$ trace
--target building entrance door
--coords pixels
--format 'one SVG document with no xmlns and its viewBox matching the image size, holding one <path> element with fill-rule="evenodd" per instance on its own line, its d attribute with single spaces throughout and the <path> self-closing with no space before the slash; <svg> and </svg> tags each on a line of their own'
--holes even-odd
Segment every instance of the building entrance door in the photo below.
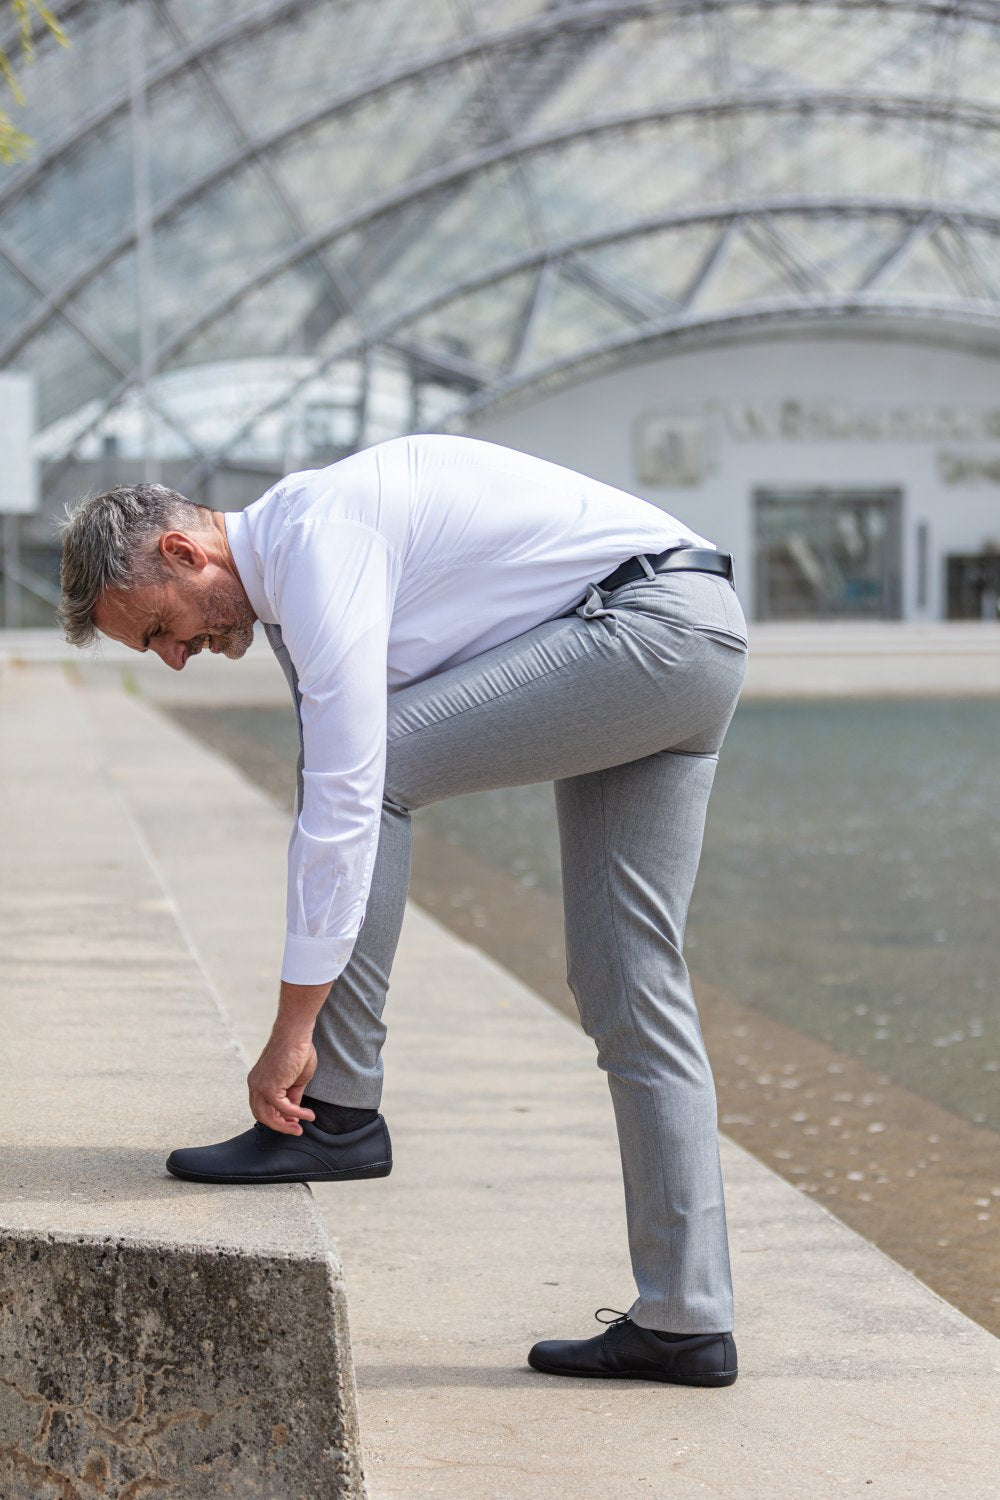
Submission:
<svg viewBox="0 0 1000 1500">
<path fill-rule="evenodd" d="M 898 490 L 762 489 L 754 493 L 756 565 L 756 613 L 759 620 L 846 618 L 900 618 L 901 606 L 900 512 L 902 495 Z"/>
<path fill-rule="evenodd" d="M 974 619 L 995 620 L 1000 617 L 1000 551 L 987 551 L 976 555 L 949 555 L 947 559 L 947 619 Z"/>
</svg>

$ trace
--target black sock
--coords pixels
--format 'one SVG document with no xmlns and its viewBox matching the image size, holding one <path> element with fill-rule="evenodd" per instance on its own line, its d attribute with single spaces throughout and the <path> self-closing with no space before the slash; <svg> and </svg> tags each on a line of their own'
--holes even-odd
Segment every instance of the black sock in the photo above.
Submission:
<svg viewBox="0 0 1000 1500">
<path fill-rule="evenodd" d="M 360 1128 L 374 1121 L 378 1115 L 378 1109 L 343 1106 L 323 1101 L 304 1094 L 301 1100 L 303 1107 L 313 1110 L 315 1117 L 315 1123 L 324 1131 L 335 1134 L 346 1133 Z"/>
<path fill-rule="evenodd" d="M 666 1342 L 678 1342 L 701 1335 L 687 1334 L 678 1334 L 653 1330 L 647 1330 L 653 1333 L 659 1339 Z"/>
</svg>

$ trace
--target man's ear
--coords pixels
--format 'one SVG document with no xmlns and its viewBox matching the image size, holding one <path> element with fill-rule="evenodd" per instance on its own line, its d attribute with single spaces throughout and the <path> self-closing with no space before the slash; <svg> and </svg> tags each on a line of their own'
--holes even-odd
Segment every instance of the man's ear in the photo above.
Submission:
<svg viewBox="0 0 1000 1500">
<path fill-rule="evenodd" d="M 209 563 L 208 555 L 193 536 L 180 531 L 167 531 L 160 536 L 158 547 L 160 555 L 171 569 L 179 572 L 194 571 L 199 572 Z"/>
</svg>

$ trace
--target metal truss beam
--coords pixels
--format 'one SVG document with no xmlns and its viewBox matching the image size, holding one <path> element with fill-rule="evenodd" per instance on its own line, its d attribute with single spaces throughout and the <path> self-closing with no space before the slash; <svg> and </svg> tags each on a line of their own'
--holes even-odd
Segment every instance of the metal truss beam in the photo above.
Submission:
<svg viewBox="0 0 1000 1500">
<path fill-rule="evenodd" d="M 667 14 L 685 15 L 701 13 L 715 26 L 722 12 L 746 7 L 751 0 L 610 0 L 585 0 L 579 4 L 559 4 L 539 17 L 516 25 L 469 36 L 380 73 L 375 73 L 257 144 L 263 149 L 306 127 L 353 107 L 399 85 L 422 78 L 491 49 L 520 46 L 559 33 L 583 33 L 614 28 L 626 21 Z M 205 64 L 226 47 L 293 18 L 297 12 L 314 7 L 318 0 L 268 0 L 215 28 L 148 71 L 146 81 L 149 95 L 196 64 Z M 55 143 L 14 176 L 0 193 L 0 210 L 7 207 L 49 169 L 129 108 L 129 94 L 126 88 L 79 120 Z M 1000 12 L 995 4 L 942 0 L 843 0 L 833 0 L 834 7 L 845 11 L 912 12 L 954 22 L 972 20 L 1000 28 Z M 767 9 L 801 9 L 801 0 L 762 0 Z M 85 9 L 95 0 L 79 0 L 60 11 L 63 16 Z"/>
<path fill-rule="evenodd" d="M 1000 131 L 1000 109 L 916 96 L 874 97 L 847 91 L 778 93 L 766 91 L 751 91 L 728 96 L 654 107 L 580 122 L 549 131 L 509 139 L 416 177 L 285 249 L 206 311 L 199 321 L 199 328 L 234 308 L 243 298 L 310 256 L 322 251 L 341 235 L 362 230 L 390 213 L 456 187 L 489 168 L 605 134 L 624 132 L 650 124 L 711 117 L 728 111 L 860 113 L 878 119 L 942 119 Z M 135 234 L 131 227 L 65 282 L 52 297 L 44 302 L 0 345 L 0 366 L 9 361 L 44 323 L 134 244 Z M 266 149 L 266 142 L 254 141 L 158 207 L 152 218 L 156 229 Z"/>
<path fill-rule="evenodd" d="M 554 260 L 572 252 L 595 248 L 649 232 L 709 223 L 725 224 L 761 215 L 780 216 L 792 214 L 831 215 L 884 213 L 898 216 L 909 223 L 923 221 L 930 213 L 955 223 L 967 223 L 1000 234 L 1000 215 L 971 213 L 964 205 L 919 204 L 902 200 L 770 200 L 749 200 L 729 206 L 693 209 L 643 220 L 590 236 L 580 236 L 526 252 L 503 264 L 515 270 L 532 268 L 547 260 Z M 317 248 L 310 239 L 308 249 L 292 252 L 278 261 L 271 270 L 259 272 L 175 334 L 161 351 L 164 358 L 174 357 L 195 336 L 231 310 L 245 297 Z M 492 267 L 433 296 L 432 307 L 501 279 L 512 271 Z M 419 315 L 412 311 L 405 314 L 405 319 Z"/>
<path fill-rule="evenodd" d="M 234 41 L 249 37 L 262 28 L 291 17 L 315 0 L 267 0 L 234 21 L 229 21 L 207 33 L 194 44 L 182 48 L 146 72 L 147 94 Z M 128 113 L 130 105 L 130 90 L 127 86 L 82 118 L 75 121 L 67 132 L 13 176 L 0 194 L 0 208 L 6 208 L 33 185 L 35 181 L 115 118 Z M 61 9 L 58 17 L 62 22 L 72 11 L 85 10 L 93 4 L 93 0 L 77 0 L 77 4 Z"/>
<path fill-rule="evenodd" d="M 794 300 L 774 300 L 737 311 L 660 321 L 593 344 L 528 374 L 506 378 L 458 405 L 448 417 L 448 424 L 458 429 L 473 416 L 502 405 L 588 378 L 609 366 L 617 367 L 647 357 L 653 348 L 677 343 L 706 341 L 774 325 L 794 325 L 799 332 L 807 331 L 810 323 L 822 326 L 834 323 L 901 320 L 909 326 L 923 322 L 981 328 L 995 333 L 1000 344 L 1000 310 L 984 313 L 982 304 L 957 297 L 953 302 L 925 302 L 913 298 L 816 298 L 806 307 Z"/>
<path fill-rule="evenodd" d="M 578 6 L 564 6 L 567 27 L 571 26 L 579 15 L 582 27 L 587 26 L 591 13 L 599 10 L 649 14 L 665 12 L 684 15 L 708 11 L 753 7 L 757 11 L 801 8 L 802 0 L 648 0 L 644 3 L 630 5 L 621 0 L 599 5 L 582 0 Z M 889 13 L 910 12 L 932 16 L 956 17 L 994 25 L 1000 24 L 995 0 L 828 0 L 830 8 L 851 12 L 870 11 Z M 224 45 L 226 39 L 218 40 L 222 34 L 251 29 L 257 10 L 241 17 L 237 23 L 218 27 L 197 43 L 199 54 L 206 55 Z M 96 6 L 102 0 L 64 0 L 48 7 L 60 22 L 70 21 L 76 13 Z M 5 50 L 18 39 L 19 29 L 17 23 L 0 24 L 0 46 Z M 37 18 L 32 25 L 36 40 L 44 40 L 45 28 Z M 324 3 L 328 0 L 290 0 L 296 8 Z M 279 0 L 275 10 L 289 4 L 289 0 Z"/>
<path fill-rule="evenodd" d="M 705 0 L 682 5 L 676 0 L 642 0 L 638 3 L 591 2 L 559 5 L 533 21 L 468 36 L 380 72 L 376 72 L 255 143 L 260 150 L 275 146 L 313 123 L 319 123 L 401 85 L 412 82 L 462 62 L 488 49 L 520 46 L 555 34 L 609 29 L 629 19 L 670 11 L 700 9 Z M 317 0 L 268 0 L 251 11 L 214 29 L 194 43 L 185 45 L 146 74 L 148 95 L 195 65 L 206 65 L 216 53 L 273 25 L 291 20 L 299 10 L 314 8 Z M 128 113 L 129 95 L 126 89 L 92 111 L 12 178 L 0 195 L 0 210 L 5 209 L 43 174 L 118 116 Z M 723 5 L 737 0 L 722 0 Z"/>
<path fill-rule="evenodd" d="M 345 93 L 334 107 L 346 109 L 389 88 L 450 66 L 490 47 L 514 46 L 560 32 L 582 32 L 612 28 L 627 20 L 664 14 L 687 15 L 701 12 L 711 20 L 723 12 L 747 6 L 749 0 L 614 0 L 597 3 L 559 5 L 539 18 L 509 28 L 482 33 L 475 39 L 468 38 L 365 81 L 360 87 Z M 269 0 L 215 28 L 147 71 L 147 93 L 151 93 L 197 63 L 205 63 L 226 47 L 277 24 L 292 20 L 297 12 L 314 7 L 318 0 Z M 55 143 L 14 176 L 0 193 L 0 209 L 8 206 L 46 172 L 111 121 L 129 110 L 129 94 L 126 88 L 79 120 Z M 910 12 L 958 22 L 968 20 L 1000 27 L 1000 12 L 986 0 L 858 0 L 833 0 L 834 7 L 845 11 Z M 70 21 L 79 12 L 85 13 L 97 0 L 68 0 L 65 5 L 53 7 L 59 21 Z M 17 26 L 0 33 L 0 44 L 6 51 L 17 40 Z M 794 0 L 762 0 L 769 9 L 791 8 Z M 45 29 L 37 20 L 34 27 L 38 42 L 45 42 Z"/>
<path fill-rule="evenodd" d="M 722 208 L 715 205 L 644 218 L 608 230 L 566 238 L 540 250 L 529 250 L 484 268 L 460 282 L 425 295 L 369 327 L 364 335 L 345 340 L 279 395 L 253 413 L 223 449 L 217 451 L 208 467 L 224 459 L 226 452 L 240 442 L 261 419 L 293 398 L 301 387 L 320 376 L 334 364 L 391 339 L 399 330 L 456 299 L 485 289 L 520 273 L 545 270 L 549 278 L 563 258 L 655 233 L 701 225 L 718 225 L 721 233 L 708 254 L 713 266 L 739 223 L 757 218 L 808 217 L 898 217 L 906 231 L 924 222 L 931 213 L 955 229 L 975 228 L 1000 236 L 1000 214 L 975 213 L 963 205 L 943 205 L 877 198 L 831 198 L 822 200 L 791 198 L 781 200 L 751 199 Z M 134 381 L 127 379 L 110 395 L 90 423 L 77 433 L 58 464 L 66 462 L 73 449 L 121 400 Z M 176 354 L 192 334 L 182 329 L 166 351 L 159 351 L 160 363 Z M 679 310 L 689 309 L 704 281 L 689 287 Z M 807 311 L 815 301 L 804 297 L 800 306 Z"/>
<path fill-rule="evenodd" d="M 118 375 L 128 377 L 133 368 L 132 362 L 103 331 L 95 327 L 74 309 L 66 309 L 60 316 L 101 361 Z M 42 296 L 47 289 L 31 265 L 25 262 L 22 256 L 0 236 L 0 258 Z M 150 400 L 151 408 L 164 424 L 178 436 L 194 456 L 205 457 L 205 451 L 194 439 L 183 424 L 166 408 L 154 400 Z"/>
<path fill-rule="evenodd" d="M 382 341 L 382 346 L 401 355 L 420 372 L 448 383 L 479 390 L 490 377 L 490 370 L 476 361 L 412 337 L 396 337 Z"/>
</svg>

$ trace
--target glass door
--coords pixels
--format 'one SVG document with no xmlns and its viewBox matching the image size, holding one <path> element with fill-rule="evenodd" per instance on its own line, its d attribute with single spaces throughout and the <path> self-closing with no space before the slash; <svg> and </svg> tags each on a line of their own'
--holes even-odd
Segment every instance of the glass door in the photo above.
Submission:
<svg viewBox="0 0 1000 1500">
<path fill-rule="evenodd" d="M 821 489 L 765 490 L 754 493 L 756 549 L 757 619 L 900 618 L 901 609 L 900 528 L 901 492 Z"/>
</svg>

